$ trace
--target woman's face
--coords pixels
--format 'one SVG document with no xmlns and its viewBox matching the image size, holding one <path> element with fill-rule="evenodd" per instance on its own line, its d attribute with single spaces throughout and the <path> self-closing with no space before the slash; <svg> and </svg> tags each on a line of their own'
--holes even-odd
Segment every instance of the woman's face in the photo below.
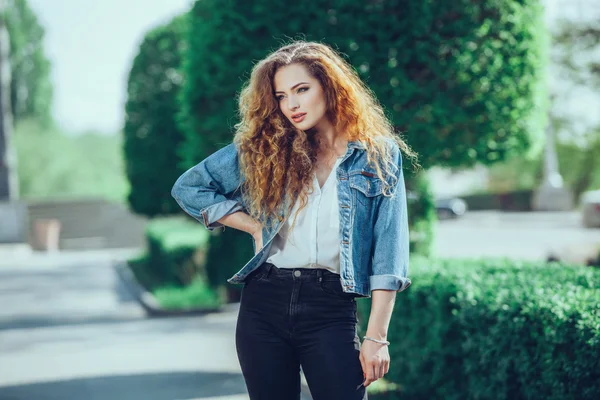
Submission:
<svg viewBox="0 0 600 400">
<path fill-rule="evenodd" d="M 280 68 L 276 72 L 274 78 L 274 84 L 275 96 L 278 102 L 280 109 L 288 120 L 297 128 L 305 131 L 318 125 L 325 119 L 327 109 L 325 95 L 323 89 L 318 80 L 311 76 L 305 66 L 301 64 L 291 64 Z"/>
</svg>

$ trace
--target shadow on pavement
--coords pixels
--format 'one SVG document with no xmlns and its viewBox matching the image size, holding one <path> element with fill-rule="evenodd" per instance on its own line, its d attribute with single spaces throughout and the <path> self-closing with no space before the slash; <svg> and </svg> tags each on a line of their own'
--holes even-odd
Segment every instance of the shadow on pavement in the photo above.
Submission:
<svg viewBox="0 0 600 400">
<path fill-rule="evenodd" d="M 199 399 L 216 396 L 228 396 L 239 395 L 247 393 L 242 374 L 232 373 L 197 372 L 168 372 L 164 373 L 153 373 L 130 375 L 108 376 L 95 377 L 0 387 L 0 400 L 54 400 L 75 399 L 98 400 L 112 399 L 127 400 L 168 400 Z"/>
</svg>

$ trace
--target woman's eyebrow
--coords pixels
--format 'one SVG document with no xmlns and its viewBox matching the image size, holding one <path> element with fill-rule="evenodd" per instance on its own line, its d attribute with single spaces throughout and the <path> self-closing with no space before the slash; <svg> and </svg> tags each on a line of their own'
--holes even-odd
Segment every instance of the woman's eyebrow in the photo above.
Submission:
<svg viewBox="0 0 600 400">
<path fill-rule="evenodd" d="M 299 83 L 298 83 L 291 87 L 290 90 L 292 90 L 298 86 L 302 84 L 308 84 L 308 82 L 301 82 Z M 277 91 L 274 93 L 284 93 L 281 91 Z"/>
</svg>

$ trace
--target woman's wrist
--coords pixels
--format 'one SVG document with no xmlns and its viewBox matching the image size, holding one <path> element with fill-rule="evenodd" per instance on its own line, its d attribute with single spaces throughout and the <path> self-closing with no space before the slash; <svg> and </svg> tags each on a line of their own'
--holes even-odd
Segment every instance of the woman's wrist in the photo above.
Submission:
<svg viewBox="0 0 600 400">
<path fill-rule="evenodd" d="M 386 345 L 390 345 L 390 342 L 386 340 L 382 340 L 371 337 L 367 335 L 367 336 L 362 337 L 364 338 L 362 339 L 367 340 L 375 342 L 379 344 Z"/>
<path fill-rule="evenodd" d="M 383 340 L 383 341 L 387 340 L 387 333 L 385 332 L 370 330 L 367 329 L 365 336 L 366 336 L 379 340 Z"/>
</svg>

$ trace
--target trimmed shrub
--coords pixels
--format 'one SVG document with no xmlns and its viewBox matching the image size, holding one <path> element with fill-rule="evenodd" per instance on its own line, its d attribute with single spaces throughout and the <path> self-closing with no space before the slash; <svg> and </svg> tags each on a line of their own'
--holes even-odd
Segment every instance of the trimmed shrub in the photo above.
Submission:
<svg viewBox="0 0 600 400">
<path fill-rule="evenodd" d="M 380 100 L 398 131 L 404 132 L 408 142 L 421 156 L 421 165 L 468 166 L 479 162 L 490 165 L 512 154 L 520 155 L 533 146 L 538 151 L 543 143 L 546 107 L 544 81 L 548 39 L 543 20 L 543 10 L 540 0 L 423 1 L 403 1 L 386 0 L 373 2 L 315 0 L 309 4 L 259 0 L 249 4 L 241 0 L 222 1 L 202 0 L 195 3 L 190 15 L 189 49 L 186 54 L 185 73 L 188 80 L 183 92 L 182 120 L 187 142 L 180 149 L 188 167 L 230 142 L 237 109 L 236 95 L 255 62 L 290 38 L 300 35 L 307 40 L 323 41 L 336 47 L 356 69 Z"/>
<path fill-rule="evenodd" d="M 147 216 L 166 215 L 180 212 L 179 206 L 170 194 L 174 182 L 184 171 L 176 152 L 177 147 L 183 140 L 183 135 L 175 121 L 175 116 L 179 106 L 176 98 L 183 84 L 181 67 L 183 51 L 186 45 L 187 15 L 175 17 L 170 23 L 152 30 L 145 37 L 134 60 L 129 76 L 127 91 L 129 96 L 125 107 L 124 146 L 127 176 L 131 185 L 128 201 L 133 212 Z"/>
<path fill-rule="evenodd" d="M 148 273 L 152 275 L 161 286 L 176 286 L 181 287 L 189 285 L 198 275 L 205 276 L 204 266 L 208 241 L 210 234 L 204 227 L 186 218 L 170 218 L 154 220 L 149 223 L 146 231 L 147 241 L 147 265 Z"/>
<path fill-rule="evenodd" d="M 455 260 L 449 261 L 420 259 L 413 262 L 412 272 L 413 284 L 398 296 L 388 334 L 392 363 L 387 379 L 400 385 L 402 395 L 395 398 L 410 399 L 516 399 L 596 399 L 600 393 L 600 288 L 600 273 L 597 269 L 553 263 L 523 263 L 498 260 Z M 370 307 L 370 300 L 359 300 L 361 331 L 365 331 Z"/>
<path fill-rule="evenodd" d="M 206 309 L 215 309 L 223 304 L 217 292 L 210 288 L 203 276 L 196 276 L 190 284 L 182 288 L 174 286 L 159 287 L 153 293 L 159 303 L 166 309 L 172 309 L 176 310 L 205 308 Z"/>
<path fill-rule="evenodd" d="M 226 228 L 223 230 L 218 229 L 214 231 L 210 238 L 210 245 L 207 253 L 206 262 L 206 272 L 208 281 L 212 287 L 222 287 L 227 293 L 228 301 L 234 302 L 239 301 L 241 293 L 242 286 L 229 284 L 227 280 L 242 268 L 248 260 L 254 256 L 253 240 L 249 234 L 232 228 Z"/>
</svg>

